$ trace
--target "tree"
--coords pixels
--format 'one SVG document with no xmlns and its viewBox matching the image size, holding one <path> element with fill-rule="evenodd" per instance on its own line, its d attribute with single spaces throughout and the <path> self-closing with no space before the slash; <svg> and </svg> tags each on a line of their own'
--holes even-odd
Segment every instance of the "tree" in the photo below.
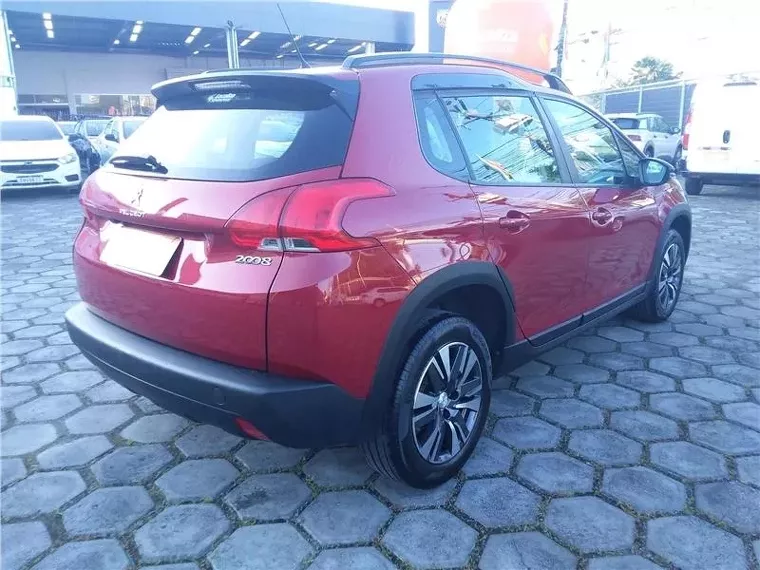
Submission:
<svg viewBox="0 0 760 570">
<path fill-rule="evenodd" d="M 625 83 L 630 86 L 646 84 L 676 79 L 680 77 L 681 73 L 676 73 L 671 63 L 661 59 L 651 56 L 647 56 L 638 60 L 633 66 L 631 71 L 632 75 Z"/>
</svg>

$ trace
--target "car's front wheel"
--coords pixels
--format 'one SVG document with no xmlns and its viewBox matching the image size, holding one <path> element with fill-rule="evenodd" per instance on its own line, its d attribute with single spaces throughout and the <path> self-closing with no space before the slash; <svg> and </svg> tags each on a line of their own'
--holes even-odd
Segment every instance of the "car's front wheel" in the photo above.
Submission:
<svg viewBox="0 0 760 570">
<path fill-rule="evenodd" d="M 680 295 L 686 258 L 686 251 L 682 237 L 677 231 L 670 229 L 667 235 L 662 248 L 657 254 L 654 282 L 650 285 L 647 297 L 631 310 L 632 316 L 641 320 L 649 322 L 661 322 L 670 317 L 676 306 Z"/>
<path fill-rule="evenodd" d="M 486 421 L 490 402 L 492 373 L 489 349 L 483 335 L 473 323 L 459 316 L 451 316 L 439 321 L 423 334 L 411 351 L 401 372 L 389 410 L 374 436 L 364 443 L 363 448 L 368 461 L 373 468 L 392 478 L 401 480 L 414 487 L 427 488 L 441 484 L 456 474 L 472 453 Z"/>
</svg>

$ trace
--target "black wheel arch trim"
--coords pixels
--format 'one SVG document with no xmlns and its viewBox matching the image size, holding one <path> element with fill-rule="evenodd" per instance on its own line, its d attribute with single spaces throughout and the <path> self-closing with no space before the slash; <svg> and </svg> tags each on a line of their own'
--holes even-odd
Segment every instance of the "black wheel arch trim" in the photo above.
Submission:
<svg viewBox="0 0 760 570">
<path fill-rule="evenodd" d="M 663 247 L 668 234 L 676 219 L 683 218 L 687 220 L 690 230 L 692 226 L 692 218 L 690 206 L 686 203 L 681 203 L 673 206 L 667 215 L 663 223 L 661 231 L 656 244 L 649 275 L 649 284 L 653 287 L 659 253 Z M 685 262 L 690 251 L 690 236 L 682 236 L 686 250 L 685 255 Z"/>
<path fill-rule="evenodd" d="M 492 263 L 484 261 L 463 261 L 440 269 L 420 281 L 405 300 L 398 312 L 384 345 L 373 379 L 372 387 L 366 399 L 362 423 L 365 437 L 373 433 L 383 416 L 395 385 L 395 379 L 403 363 L 402 359 L 410 348 L 409 343 L 420 330 L 420 326 L 432 305 L 444 295 L 458 288 L 475 285 L 487 286 L 493 289 L 501 298 L 506 321 L 506 337 L 502 346 L 508 346 L 514 343 L 517 323 L 514 307 L 511 283 L 501 269 Z"/>
</svg>

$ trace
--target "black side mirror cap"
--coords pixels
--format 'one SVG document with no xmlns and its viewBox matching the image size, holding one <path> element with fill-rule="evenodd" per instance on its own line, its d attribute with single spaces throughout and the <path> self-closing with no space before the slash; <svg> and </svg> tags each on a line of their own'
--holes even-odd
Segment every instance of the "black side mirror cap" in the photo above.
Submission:
<svg viewBox="0 0 760 570">
<path fill-rule="evenodd" d="M 104 138 L 109 141 L 114 142 L 118 142 L 118 141 L 114 135 L 110 133 L 108 134 L 106 134 Z"/>
<path fill-rule="evenodd" d="M 657 186 L 665 183 L 670 177 L 673 171 L 671 165 L 662 160 L 654 158 L 645 158 L 640 161 L 639 168 L 639 177 L 643 186 Z"/>
</svg>

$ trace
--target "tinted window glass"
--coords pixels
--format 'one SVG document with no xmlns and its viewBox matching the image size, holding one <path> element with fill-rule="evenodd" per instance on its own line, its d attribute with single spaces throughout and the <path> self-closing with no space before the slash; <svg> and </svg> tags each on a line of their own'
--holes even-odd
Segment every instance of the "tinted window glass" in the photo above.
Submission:
<svg viewBox="0 0 760 570">
<path fill-rule="evenodd" d="M 143 122 L 142 120 L 125 120 L 123 123 L 124 138 L 129 138 L 134 132 Z"/>
<path fill-rule="evenodd" d="M 575 105 L 557 100 L 545 100 L 548 112 L 552 114 L 567 145 L 572 160 L 576 168 L 580 182 L 592 184 L 620 184 L 625 181 L 626 175 L 621 156 L 611 129 L 590 113 Z"/>
<path fill-rule="evenodd" d="M 483 96 L 445 97 L 444 101 L 456 127 L 465 149 L 475 178 L 478 182 L 499 184 L 520 183 L 547 183 L 560 182 L 560 176 L 554 153 L 543 125 L 530 99 L 526 97 L 516 96 L 487 95 Z"/>
<path fill-rule="evenodd" d="M 436 170 L 456 178 L 464 178 L 468 177 L 467 169 L 454 135 L 439 101 L 435 96 L 417 94 L 415 98 L 415 103 L 418 129 L 423 153 L 428 161 Z"/>
<path fill-rule="evenodd" d="M 206 180 L 246 181 L 268 179 L 341 164 L 344 160 L 352 125 L 351 120 L 335 103 L 323 85 L 320 89 L 271 89 L 254 92 L 197 94 L 171 99 L 142 124 L 119 148 L 114 158 L 121 155 L 152 155 L 168 169 L 167 177 Z"/>
<path fill-rule="evenodd" d="M 85 122 L 86 128 L 87 136 L 94 137 L 99 136 L 103 131 L 108 122 L 107 120 L 89 120 Z"/>
<path fill-rule="evenodd" d="M 0 121 L 0 140 L 7 141 L 34 141 L 57 140 L 62 138 L 62 134 L 53 122 L 49 121 L 25 120 L 19 120 L 17 121 Z"/>
<path fill-rule="evenodd" d="M 70 135 L 74 133 L 74 131 L 75 123 L 71 122 L 59 122 L 58 125 L 59 127 L 62 131 L 64 135 Z"/>
<path fill-rule="evenodd" d="M 620 138 L 616 137 L 617 144 L 622 156 L 624 167 L 629 178 L 638 179 L 640 174 L 639 167 L 641 157 L 639 153 L 635 150 L 625 141 Z"/>
<path fill-rule="evenodd" d="M 645 125 L 641 125 L 641 120 L 633 118 L 615 118 L 611 120 L 616 126 L 622 130 L 635 130 L 647 127 Z"/>
</svg>

